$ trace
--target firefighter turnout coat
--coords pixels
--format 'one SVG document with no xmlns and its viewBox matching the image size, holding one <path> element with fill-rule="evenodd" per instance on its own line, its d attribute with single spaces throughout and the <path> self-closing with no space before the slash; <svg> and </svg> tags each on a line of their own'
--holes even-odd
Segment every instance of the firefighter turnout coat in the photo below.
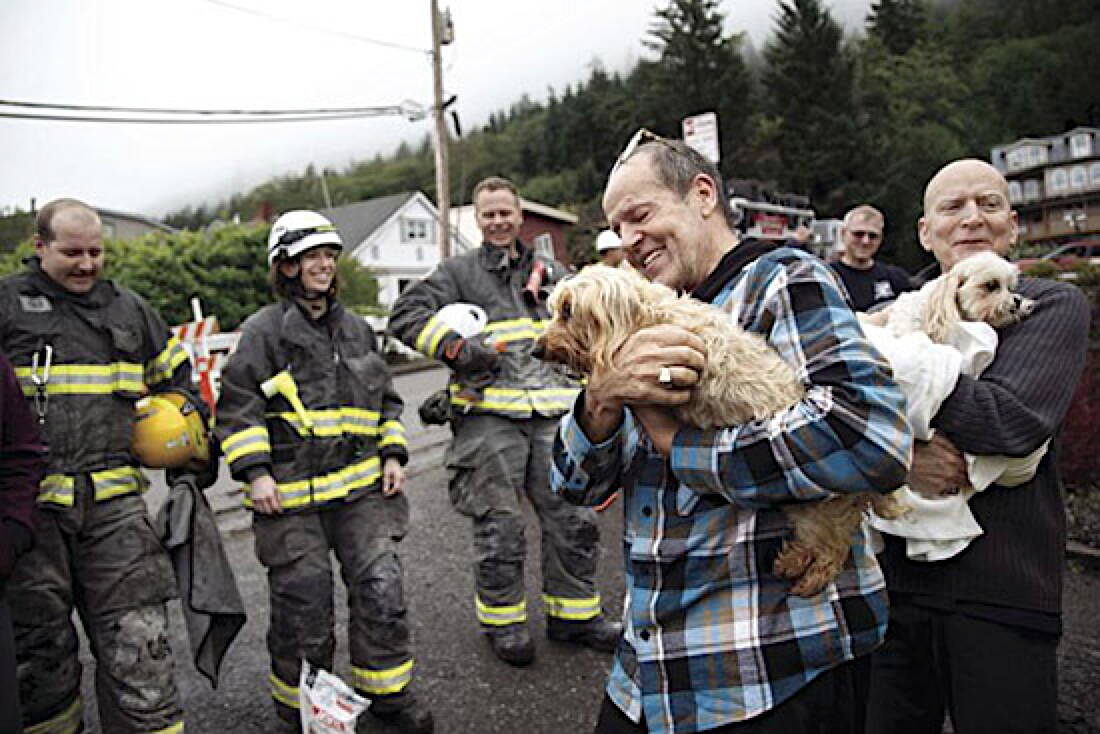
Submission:
<svg viewBox="0 0 1100 734">
<path fill-rule="evenodd" d="M 248 482 L 264 469 L 276 479 L 283 512 L 297 511 L 331 502 L 354 499 L 382 482 L 382 462 L 391 456 L 406 464 L 407 444 L 400 416 L 403 408 L 369 323 L 332 300 L 329 311 L 316 323 L 290 300 L 264 307 L 244 322 L 238 346 L 223 372 L 216 424 L 224 455 L 234 478 Z M 308 427 L 284 394 L 264 395 L 262 384 L 286 371 L 312 425 Z"/>
<path fill-rule="evenodd" d="M 14 620 L 24 718 L 28 731 L 77 732 L 82 722 L 77 634 L 70 618 L 75 605 L 97 656 L 101 724 L 106 732 L 181 731 L 184 724 L 168 646 L 164 601 L 174 595 L 171 566 L 150 525 L 141 493 L 148 484 L 130 451 L 136 401 L 147 391 L 191 388 L 191 369 L 187 354 L 154 310 L 138 295 L 107 280 L 99 280 L 87 294 L 73 294 L 52 280 L 32 257 L 26 271 L 0 280 L 0 345 L 12 362 L 32 411 L 41 422 L 48 450 L 48 467 L 38 495 L 41 521 L 37 544 L 17 567 L 8 589 Z M 130 692 L 136 687 L 144 692 L 139 702 Z"/>
<path fill-rule="evenodd" d="M 458 413 L 487 413 L 515 419 L 560 416 L 570 409 L 578 391 L 578 384 L 558 369 L 533 357 L 534 340 L 541 335 L 550 316 L 543 296 L 533 305 L 524 299 L 524 290 L 536 259 L 546 267 L 547 277 L 541 288 L 544 295 L 564 273 L 563 267 L 517 243 L 520 254 L 516 261 L 511 261 L 507 249 L 484 244 L 477 250 L 445 260 L 425 279 L 413 285 L 398 299 L 390 319 L 390 330 L 405 343 L 431 358 L 442 360 L 445 346 L 459 335 L 435 315 L 443 306 L 461 302 L 479 305 L 486 311 L 488 322 L 480 338 L 488 345 L 502 352 L 499 371 L 490 385 L 474 387 L 464 384 L 460 376 L 453 374 L 450 385 L 452 409 Z"/>
</svg>

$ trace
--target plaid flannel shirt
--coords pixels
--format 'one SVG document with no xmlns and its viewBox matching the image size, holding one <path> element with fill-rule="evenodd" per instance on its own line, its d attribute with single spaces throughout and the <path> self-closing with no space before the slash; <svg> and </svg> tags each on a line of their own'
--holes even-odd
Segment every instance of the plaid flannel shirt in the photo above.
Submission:
<svg viewBox="0 0 1100 734">
<path fill-rule="evenodd" d="M 552 486 L 572 502 L 596 505 L 621 486 L 624 494 L 627 595 L 623 636 L 608 683 L 607 694 L 635 722 L 643 711 L 649 732 L 695 732 L 754 717 L 780 704 L 821 673 L 873 650 L 884 638 L 887 615 L 884 581 L 864 527 L 853 538 L 852 554 L 837 580 L 809 600 L 788 594 L 789 583 L 772 574 L 773 560 L 791 529 L 781 508 L 784 503 L 821 500 L 834 492 L 889 491 L 904 483 L 912 442 L 899 391 L 883 358 L 867 343 L 836 281 L 822 262 L 786 248 L 758 257 L 726 285 L 714 301 L 744 328 L 761 334 L 795 370 L 808 389 L 803 401 L 769 419 L 710 431 L 687 426 L 677 432 L 668 462 L 654 449 L 627 408 L 619 431 L 602 444 L 592 445 L 574 418 L 583 406 L 584 393 L 563 420 L 555 445 Z"/>
</svg>

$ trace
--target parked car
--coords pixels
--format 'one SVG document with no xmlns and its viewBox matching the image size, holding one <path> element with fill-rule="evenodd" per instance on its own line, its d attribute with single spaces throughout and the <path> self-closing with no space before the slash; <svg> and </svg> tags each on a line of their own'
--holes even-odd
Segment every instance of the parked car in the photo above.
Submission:
<svg viewBox="0 0 1100 734">
<path fill-rule="evenodd" d="M 1100 240 L 1094 241 L 1076 242 L 1065 244 L 1040 257 L 1022 258 L 1015 260 L 1016 265 L 1023 271 L 1034 265 L 1043 262 L 1048 262 L 1054 265 L 1060 270 L 1069 270 L 1083 261 L 1095 266 L 1100 266 Z"/>
</svg>

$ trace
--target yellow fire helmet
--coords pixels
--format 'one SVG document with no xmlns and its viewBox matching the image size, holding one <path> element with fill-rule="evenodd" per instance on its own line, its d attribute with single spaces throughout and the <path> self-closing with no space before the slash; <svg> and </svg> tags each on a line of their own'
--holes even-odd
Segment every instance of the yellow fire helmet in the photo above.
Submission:
<svg viewBox="0 0 1100 734">
<path fill-rule="evenodd" d="M 132 435 L 132 451 L 142 465 L 149 468 L 185 468 L 197 471 L 205 467 L 210 460 L 210 447 L 206 423 L 203 414 L 186 395 L 174 392 L 166 392 L 144 397 L 137 402 L 135 408 L 135 418 Z"/>
</svg>

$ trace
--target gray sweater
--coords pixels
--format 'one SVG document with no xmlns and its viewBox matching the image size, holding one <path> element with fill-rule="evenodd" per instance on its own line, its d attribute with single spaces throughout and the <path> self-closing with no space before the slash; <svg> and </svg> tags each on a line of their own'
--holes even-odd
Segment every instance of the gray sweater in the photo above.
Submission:
<svg viewBox="0 0 1100 734">
<path fill-rule="evenodd" d="M 995 360 L 978 380 L 963 376 L 934 419 L 932 425 L 963 451 L 981 455 L 1027 456 L 1051 436 L 1057 438 L 1084 364 L 1088 335 L 1089 308 L 1079 288 L 1060 282 L 1022 278 L 1018 291 L 1039 302 L 1033 314 L 1022 322 L 999 331 L 1000 342 Z M 994 485 L 970 499 L 970 507 L 984 531 L 966 550 L 951 559 L 932 563 L 907 560 L 903 540 L 887 536 L 886 549 L 880 558 L 891 591 L 1056 614 L 1060 612 L 1066 531 L 1061 484 L 1057 469 L 1058 440 L 1054 441 L 1031 482 L 1010 489 Z"/>
</svg>

